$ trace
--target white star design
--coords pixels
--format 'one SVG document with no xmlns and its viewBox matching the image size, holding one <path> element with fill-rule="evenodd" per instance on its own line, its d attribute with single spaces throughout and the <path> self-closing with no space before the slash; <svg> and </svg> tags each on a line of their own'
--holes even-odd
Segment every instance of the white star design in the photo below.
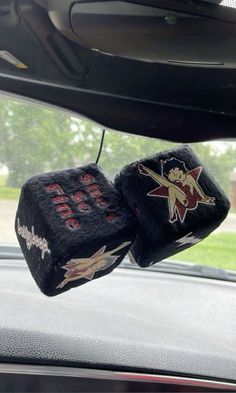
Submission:
<svg viewBox="0 0 236 393">
<path fill-rule="evenodd" d="M 202 240 L 201 238 L 198 238 L 194 236 L 190 236 L 194 233 L 191 232 L 189 233 L 183 237 L 176 241 L 176 243 L 179 243 L 177 247 L 181 247 L 181 246 L 190 244 L 192 245 L 196 244 Z"/>
</svg>

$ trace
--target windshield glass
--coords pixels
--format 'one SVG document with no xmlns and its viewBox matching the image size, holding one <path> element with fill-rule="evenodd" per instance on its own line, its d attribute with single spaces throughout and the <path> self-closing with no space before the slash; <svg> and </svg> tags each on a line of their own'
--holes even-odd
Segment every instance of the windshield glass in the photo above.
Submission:
<svg viewBox="0 0 236 393">
<path fill-rule="evenodd" d="M 28 101 L 19 100 L 4 95 L 0 97 L 0 117 L 1 121 L 0 136 L 0 250 L 6 250 L 6 245 L 18 245 L 14 230 L 14 221 L 21 185 L 32 175 L 44 172 L 79 166 L 91 162 L 95 162 L 98 152 L 103 129 L 97 124 L 85 118 L 57 109 Z M 227 218 L 221 226 L 205 240 L 183 252 L 175 255 L 171 260 L 215 267 L 225 269 L 236 270 L 236 142 L 230 141 L 216 141 L 191 144 L 192 147 L 229 197 L 231 202 L 231 209 Z M 160 140 L 136 136 L 106 129 L 105 141 L 99 163 L 106 175 L 112 179 L 123 166 L 134 161 L 178 145 L 178 144 Z"/>
</svg>

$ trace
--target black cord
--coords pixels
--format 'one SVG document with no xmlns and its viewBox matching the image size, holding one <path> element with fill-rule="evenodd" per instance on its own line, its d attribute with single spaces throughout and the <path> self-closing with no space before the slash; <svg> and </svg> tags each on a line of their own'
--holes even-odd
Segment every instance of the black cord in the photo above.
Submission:
<svg viewBox="0 0 236 393">
<path fill-rule="evenodd" d="M 105 129 L 103 129 L 102 135 L 100 143 L 100 145 L 96 161 L 95 160 L 95 164 L 98 164 L 101 154 L 103 146 L 105 134 Z"/>
</svg>

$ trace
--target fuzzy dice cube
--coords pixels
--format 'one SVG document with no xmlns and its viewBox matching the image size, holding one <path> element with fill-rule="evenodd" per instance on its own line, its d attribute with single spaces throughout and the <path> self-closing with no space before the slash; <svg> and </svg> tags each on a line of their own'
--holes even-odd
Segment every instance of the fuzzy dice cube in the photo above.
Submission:
<svg viewBox="0 0 236 393">
<path fill-rule="evenodd" d="M 80 168 L 42 174 L 32 177 L 23 185 L 16 217 L 15 227 L 18 240 L 33 277 L 43 293 L 49 296 L 54 296 L 73 287 L 78 286 L 105 275 L 112 271 L 122 260 L 128 251 L 136 233 L 136 220 L 130 209 L 112 183 L 108 181 L 99 168 L 94 163 Z"/>
<path fill-rule="evenodd" d="M 129 205 L 139 222 L 139 230 L 136 238 L 131 248 L 131 254 L 134 260 L 142 267 L 146 267 L 171 256 L 197 243 L 208 235 L 220 225 L 227 215 L 230 205 L 225 194 L 205 168 L 189 146 L 184 145 L 178 148 L 155 155 L 126 166 L 116 178 L 115 183 L 118 190 L 122 192 Z"/>
</svg>

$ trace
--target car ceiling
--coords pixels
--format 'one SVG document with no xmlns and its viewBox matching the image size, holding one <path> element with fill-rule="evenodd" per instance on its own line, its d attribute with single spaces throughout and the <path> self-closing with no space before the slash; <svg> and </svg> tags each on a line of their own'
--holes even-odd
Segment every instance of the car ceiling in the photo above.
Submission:
<svg viewBox="0 0 236 393">
<path fill-rule="evenodd" d="M 105 127 L 136 134 L 182 142 L 190 142 L 223 138 L 236 138 L 236 68 L 226 67 L 193 67 L 182 65 L 143 61 L 105 54 L 91 49 L 76 42 L 75 35 L 70 28 L 69 14 L 72 2 L 68 0 L 34 0 L 3 0 L 0 6 L 0 51 L 8 51 L 28 67 L 27 69 L 18 68 L 0 58 L 0 90 L 42 101 L 79 113 L 101 124 Z M 222 18 L 230 23 L 236 23 L 236 10 L 205 2 L 204 11 L 216 19 Z M 200 0 L 190 1 L 177 1 L 179 11 L 201 13 L 203 8 L 199 7 Z M 171 9 L 173 1 L 165 0 L 165 2 L 156 0 L 155 6 Z M 153 0 L 145 0 L 145 4 L 154 5 Z M 144 1 L 133 0 L 129 2 L 143 4 Z"/>
</svg>

